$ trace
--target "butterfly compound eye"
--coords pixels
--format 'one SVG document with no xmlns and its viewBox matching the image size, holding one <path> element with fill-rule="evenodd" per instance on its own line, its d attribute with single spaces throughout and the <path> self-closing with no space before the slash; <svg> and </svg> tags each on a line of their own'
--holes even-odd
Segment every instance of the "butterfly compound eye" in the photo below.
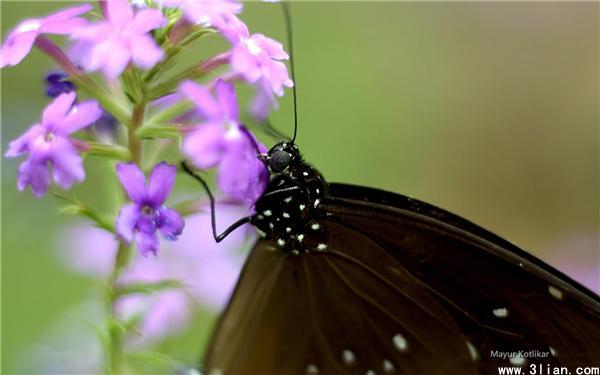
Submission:
<svg viewBox="0 0 600 375">
<path fill-rule="evenodd" d="M 284 150 L 279 150 L 272 153 L 269 160 L 269 165 L 273 170 L 281 172 L 285 170 L 290 164 L 292 160 L 292 155 Z"/>
</svg>

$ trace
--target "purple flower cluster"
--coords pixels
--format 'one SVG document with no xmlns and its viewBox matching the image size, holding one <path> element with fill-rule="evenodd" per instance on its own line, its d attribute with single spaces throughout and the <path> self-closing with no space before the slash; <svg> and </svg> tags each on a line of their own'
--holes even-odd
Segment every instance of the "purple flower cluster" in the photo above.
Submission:
<svg viewBox="0 0 600 375">
<path fill-rule="evenodd" d="M 148 33 L 153 30 L 165 26 L 167 22 L 161 11 L 154 9 L 142 9 L 135 14 L 133 9 L 127 0 L 109 0 L 106 4 L 106 19 L 77 29 L 73 32 L 73 37 L 79 41 L 74 48 L 73 54 L 77 56 L 78 62 L 88 70 L 93 71 L 100 69 L 109 78 L 113 79 L 118 77 L 125 69 L 130 62 L 134 62 L 137 66 L 147 69 L 152 67 L 163 58 L 164 53 Z"/>
<path fill-rule="evenodd" d="M 10 143 L 5 155 L 7 157 L 16 157 L 27 153 L 30 157 L 20 165 L 17 185 L 20 190 L 24 190 L 27 186 L 31 185 L 34 195 L 40 197 L 44 195 L 48 189 L 52 175 L 56 183 L 66 189 L 70 188 L 74 182 L 80 182 L 84 180 L 85 176 L 82 159 L 77 148 L 77 144 L 69 137 L 73 133 L 90 125 L 98 119 L 103 112 L 95 101 L 88 101 L 74 106 L 76 94 L 72 92 L 58 96 L 44 111 L 41 123 L 35 124 L 21 136 Z"/>
<path fill-rule="evenodd" d="M 40 120 L 7 146 L 5 157 L 27 156 L 18 169 L 17 188 L 24 191 L 29 185 L 36 197 L 43 197 L 53 183 L 67 190 L 85 179 L 83 156 L 102 158 L 113 166 L 118 182 L 112 189 L 124 191 L 128 201 L 116 212 L 97 212 L 74 196 L 64 196 L 72 203 L 63 211 L 87 217 L 105 232 L 105 242 L 90 240 L 78 247 L 86 256 L 69 256 L 69 262 L 87 269 L 88 273 L 107 278 L 112 292 L 126 285 L 159 283 L 165 280 L 179 280 L 185 288 L 163 288 L 152 293 L 117 295 L 111 310 L 115 317 L 123 322 L 142 316 L 135 329 L 142 332 L 145 341 L 157 340 L 184 327 L 196 302 L 213 307 L 222 307 L 235 283 L 243 257 L 222 248 L 238 249 L 249 236 L 246 231 L 238 231 L 220 245 L 214 244 L 208 213 L 192 214 L 200 205 L 194 202 L 181 203 L 188 213 L 186 217 L 166 204 L 174 188 L 177 170 L 174 164 L 184 157 L 199 169 L 217 168 L 217 183 L 228 202 L 234 202 L 236 206 L 218 204 L 217 218 L 229 222 L 251 213 L 255 202 L 263 194 L 269 179 L 268 170 L 258 156 L 267 150 L 241 121 L 236 85 L 250 85 L 256 93 L 248 111 L 257 122 L 265 120 L 287 87 L 293 87 L 284 61 L 289 58 L 280 43 L 261 34 L 253 34 L 239 17 L 244 5 L 236 0 L 162 0 L 156 1 L 100 0 L 98 14 L 83 16 L 94 8 L 87 4 L 67 8 L 45 17 L 26 19 L 10 32 L 0 48 L 0 68 L 20 64 L 35 46 L 60 66 L 44 78 L 46 95 L 51 99 Z M 201 49 L 187 41 L 204 34 L 206 27 L 215 31 L 228 42 L 225 51 L 181 70 L 178 54 L 184 49 Z M 134 257 L 130 269 L 120 269 L 121 252 L 127 251 L 133 244 L 142 256 Z M 67 53 L 46 35 L 60 35 L 68 38 Z M 170 241 L 159 242 L 159 235 Z M 128 340 L 135 341 L 127 332 Z"/>
</svg>

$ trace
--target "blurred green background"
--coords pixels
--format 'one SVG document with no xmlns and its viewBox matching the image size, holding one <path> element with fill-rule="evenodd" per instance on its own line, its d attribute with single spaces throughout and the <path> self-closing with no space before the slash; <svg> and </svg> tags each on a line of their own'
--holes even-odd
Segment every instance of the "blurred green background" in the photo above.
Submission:
<svg viewBox="0 0 600 375">
<path fill-rule="evenodd" d="M 300 123 L 298 143 L 307 159 L 321 170 L 328 180 L 376 187 L 412 196 L 455 212 L 510 240 L 600 291 L 600 252 L 598 243 L 599 181 L 599 3 L 512 3 L 296 2 L 292 5 Z M 56 213 L 58 203 L 49 196 L 37 201 L 29 191 L 19 193 L 14 185 L 18 161 L 2 159 L 2 373 L 17 373 L 24 356 L 36 344 L 42 333 L 64 310 L 89 296 L 90 280 L 67 272 L 56 257 L 56 232 L 71 220 Z M 38 119 L 47 101 L 43 92 L 43 75 L 54 66 L 36 50 L 20 66 L 2 70 L 2 148 Z M 242 17 L 252 30 L 284 41 L 283 22 L 278 5 L 248 2 Z M 199 314 L 193 327 L 183 336 L 170 340 L 162 349 L 180 359 L 191 361 L 197 358 L 214 315 Z M 3 36 L 22 18 L 47 14 L 66 3 L 1 1 Z M 89 200 L 109 177 L 90 162 L 87 181 L 76 191 Z M 271 120 L 282 131 L 292 132 L 290 91 Z M 225 47 L 224 43 L 214 41 L 210 48 Z"/>
</svg>

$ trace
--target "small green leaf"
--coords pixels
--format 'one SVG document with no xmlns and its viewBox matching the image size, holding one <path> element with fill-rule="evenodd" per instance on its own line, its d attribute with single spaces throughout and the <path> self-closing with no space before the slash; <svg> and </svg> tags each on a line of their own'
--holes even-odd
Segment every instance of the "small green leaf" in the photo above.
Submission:
<svg viewBox="0 0 600 375">
<path fill-rule="evenodd" d="M 209 73 L 205 71 L 198 65 L 195 65 L 177 74 L 171 78 L 160 83 L 153 87 L 149 89 L 148 94 L 148 100 L 154 100 L 175 92 L 182 82 L 186 80 L 194 80 L 205 76 Z"/>
<path fill-rule="evenodd" d="M 126 285 L 117 287 L 115 290 L 115 295 L 119 296 L 133 294 L 150 294 L 158 291 L 162 291 L 172 289 L 178 289 L 183 288 L 183 284 L 178 280 L 169 279 L 153 283 L 133 283 Z"/>
<path fill-rule="evenodd" d="M 128 98 L 135 104 L 140 103 L 144 100 L 145 92 L 145 83 L 143 79 L 139 70 L 134 67 L 129 67 L 121 76 L 121 81 L 123 85 L 124 91 Z"/>
<path fill-rule="evenodd" d="M 137 352 L 129 353 L 126 355 L 132 360 L 137 361 L 135 360 L 155 365 L 164 366 L 173 366 L 176 362 L 172 358 L 167 355 L 158 352 L 148 351 L 141 351 Z"/>
<path fill-rule="evenodd" d="M 89 149 L 84 152 L 84 155 L 89 156 L 96 156 L 119 160 L 127 161 L 131 160 L 131 152 L 127 148 L 120 146 L 116 145 L 99 143 L 95 142 L 88 142 Z"/>
<path fill-rule="evenodd" d="M 143 127 L 158 125 L 167 123 L 179 116 L 184 114 L 191 110 L 195 106 L 191 102 L 183 100 L 172 106 L 155 115 L 149 119 Z"/>
<path fill-rule="evenodd" d="M 181 46 L 186 46 L 192 43 L 196 40 L 204 36 L 215 34 L 216 34 L 216 31 L 212 29 L 208 28 L 201 28 L 190 32 L 179 44 Z"/>
<path fill-rule="evenodd" d="M 59 196 L 54 193 L 54 196 L 69 203 L 59 209 L 59 213 L 67 215 L 74 215 L 86 217 L 90 219 L 99 227 L 109 232 L 114 233 L 115 229 L 113 223 L 103 217 L 98 213 L 92 209 L 76 199 L 65 197 Z"/>
<path fill-rule="evenodd" d="M 180 139 L 181 137 L 180 127 L 173 125 L 166 125 L 156 124 L 154 125 L 150 125 L 144 126 L 136 130 L 136 136 L 143 139 L 165 138 L 170 139 Z"/>
</svg>

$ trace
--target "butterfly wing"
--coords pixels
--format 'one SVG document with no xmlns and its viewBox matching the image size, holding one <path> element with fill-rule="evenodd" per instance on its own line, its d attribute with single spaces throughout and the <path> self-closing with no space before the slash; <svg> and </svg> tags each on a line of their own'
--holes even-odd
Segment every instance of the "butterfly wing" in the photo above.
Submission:
<svg viewBox="0 0 600 375">
<path fill-rule="evenodd" d="M 209 372 L 261 374 L 345 373 L 446 374 L 495 373 L 498 366 L 511 364 L 508 359 L 491 357 L 492 351 L 536 350 L 549 355 L 529 362 L 588 366 L 598 356 L 600 304 L 568 279 L 538 265 L 533 258 L 514 252 L 510 245 L 468 222 L 425 204 L 400 196 L 375 190 L 332 184 L 330 192 L 332 197 L 321 202 L 323 215 L 313 221 L 319 227 L 305 236 L 300 256 L 283 251 L 271 240 L 259 240 L 247 261 L 230 304 L 221 318 L 206 356 L 205 365 Z M 523 364 L 522 359 L 513 360 L 513 364 Z"/>
</svg>

